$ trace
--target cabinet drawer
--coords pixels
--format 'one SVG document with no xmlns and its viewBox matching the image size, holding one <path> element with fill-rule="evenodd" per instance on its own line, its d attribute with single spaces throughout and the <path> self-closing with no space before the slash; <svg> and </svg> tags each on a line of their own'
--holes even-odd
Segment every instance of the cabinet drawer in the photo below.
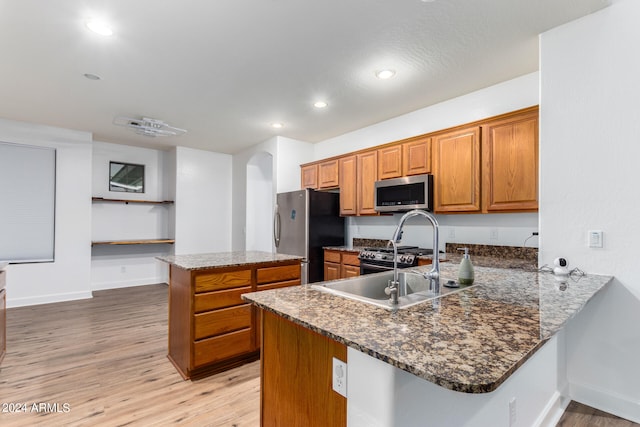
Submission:
<svg viewBox="0 0 640 427">
<path fill-rule="evenodd" d="M 251 292 L 251 286 L 245 286 L 247 287 L 235 288 L 226 290 L 218 291 L 196 294 L 194 298 L 194 310 L 196 313 L 244 304 L 247 303 L 241 299 L 241 294 Z"/>
<path fill-rule="evenodd" d="M 343 253 L 342 258 L 342 263 L 345 264 L 355 266 L 360 266 L 360 261 L 358 258 L 358 254 L 352 253 Z"/>
<path fill-rule="evenodd" d="M 301 284 L 301 280 L 300 279 L 296 279 L 294 280 L 279 282 L 272 283 L 260 285 L 257 286 L 257 290 L 260 291 L 279 288 L 299 285 Z"/>
<path fill-rule="evenodd" d="M 340 252 L 334 251 L 325 250 L 324 255 L 324 261 L 327 262 L 340 263 L 341 261 L 340 256 Z"/>
<path fill-rule="evenodd" d="M 251 270 L 236 270 L 217 273 L 203 273 L 195 275 L 194 281 L 195 283 L 195 292 L 204 292 L 225 289 L 252 285 L 251 284 Z"/>
<path fill-rule="evenodd" d="M 226 308 L 198 314 L 194 315 L 194 339 L 198 340 L 204 338 L 229 332 L 245 328 L 251 327 L 251 304 L 246 304 L 241 306 Z"/>
<path fill-rule="evenodd" d="M 295 279 L 299 279 L 301 274 L 301 268 L 299 263 L 297 264 L 274 267 L 261 268 L 257 269 L 257 283 L 261 284 L 274 282 L 278 282 Z"/>
<path fill-rule="evenodd" d="M 219 361 L 236 356 L 251 352 L 255 349 L 252 338 L 251 329 L 245 329 L 194 342 L 194 353 L 193 358 L 194 364 L 194 368 Z"/>
</svg>

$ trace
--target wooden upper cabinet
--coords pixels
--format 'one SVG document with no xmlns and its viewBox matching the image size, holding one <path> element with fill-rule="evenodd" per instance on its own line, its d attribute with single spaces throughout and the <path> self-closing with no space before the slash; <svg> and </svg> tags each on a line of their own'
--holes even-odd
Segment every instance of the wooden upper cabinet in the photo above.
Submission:
<svg viewBox="0 0 640 427">
<path fill-rule="evenodd" d="M 437 135 L 433 137 L 434 169 L 434 211 L 438 213 L 479 212 L 481 208 L 480 186 L 481 184 L 480 165 L 480 126 L 474 126 Z"/>
<path fill-rule="evenodd" d="M 340 203 L 340 215 L 342 216 L 357 215 L 357 193 L 356 189 L 357 169 L 357 159 L 355 154 L 350 156 L 346 156 L 339 159 Z"/>
<path fill-rule="evenodd" d="M 336 188 L 340 185 L 339 178 L 339 162 L 337 158 L 332 160 L 326 161 L 318 164 L 318 189 Z"/>
<path fill-rule="evenodd" d="M 402 144 L 402 176 L 406 176 L 431 173 L 431 138 L 427 137 L 421 137 L 421 138 Z"/>
<path fill-rule="evenodd" d="M 376 150 L 357 155 L 357 215 L 376 215 L 379 213 L 375 209 L 375 182 L 377 179 L 378 163 Z"/>
<path fill-rule="evenodd" d="M 396 145 L 383 148 L 377 150 L 377 154 L 378 170 L 377 175 L 380 180 L 392 178 L 396 178 L 402 176 L 402 145 Z"/>
<path fill-rule="evenodd" d="M 533 111 L 529 111 L 498 121 L 484 125 L 482 130 L 483 182 L 484 212 L 538 210 L 538 112 L 537 108 Z"/>
<path fill-rule="evenodd" d="M 318 188 L 318 164 L 313 164 L 309 165 L 305 165 L 301 166 L 301 189 L 309 188 L 316 189 Z"/>
</svg>

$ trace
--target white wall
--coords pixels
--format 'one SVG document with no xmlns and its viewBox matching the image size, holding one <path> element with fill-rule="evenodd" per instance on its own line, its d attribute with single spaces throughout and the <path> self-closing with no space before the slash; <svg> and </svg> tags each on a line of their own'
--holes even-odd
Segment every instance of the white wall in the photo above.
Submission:
<svg viewBox="0 0 640 427">
<path fill-rule="evenodd" d="M 274 137 L 233 156 L 233 221 L 232 246 L 233 250 L 245 250 L 247 238 L 246 224 L 256 213 L 247 211 L 246 198 L 248 185 L 247 180 L 247 167 L 253 157 L 259 153 L 266 153 L 272 156 L 274 176 L 272 184 L 272 207 L 275 203 L 276 193 L 291 191 L 300 189 L 300 164 L 312 161 L 313 144 L 282 137 Z M 271 219 L 272 213 L 261 212 L 260 215 L 267 215 Z"/>
<path fill-rule="evenodd" d="M 229 155 L 182 147 L 177 147 L 175 151 L 176 176 L 175 193 L 175 254 L 184 254 L 231 251 L 232 224 L 232 157 Z"/>
<path fill-rule="evenodd" d="M 93 141 L 92 181 L 93 195 L 97 197 L 131 200 L 174 200 L 169 197 L 170 182 L 175 181 L 175 174 L 170 173 L 167 162 L 168 152 L 159 150 Z M 91 286 L 94 290 L 124 287 L 166 282 L 168 279 L 166 266 L 154 257 L 173 253 L 173 245 L 154 245 L 108 246 L 99 245 L 92 248 L 91 269 Z M 92 207 L 92 240 L 124 240 L 170 238 L 174 236 L 173 216 L 174 205 L 156 205 L 109 203 L 94 203 Z M 109 192 L 108 178 L 110 161 L 141 164 L 145 165 L 145 193 Z"/>
<path fill-rule="evenodd" d="M 270 153 L 260 152 L 255 154 L 249 161 L 246 166 L 246 180 L 247 184 L 246 195 L 246 210 L 249 214 L 246 217 L 246 222 L 245 226 L 246 234 L 246 250 L 253 251 L 272 251 L 272 219 L 270 213 L 274 211 L 273 198 L 273 190 L 274 170 L 273 157 Z"/>
<path fill-rule="evenodd" d="M 7 280 L 7 305 L 11 307 L 86 298 L 91 296 L 90 282 L 91 232 L 91 162 L 92 150 L 90 133 L 0 119 L 0 140 L 13 143 L 51 147 L 56 149 L 56 198 L 55 221 L 55 261 L 51 263 L 23 264 L 13 264 L 8 267 Z"/>
<path fill-rule="evenodd" d="M 541 170 L 540 211 L 541 241 L 540 262 L 549 264 L 555 256 L 565 256 L 574 265 L 588 272 L 613 274 L 617 279 L 609 290 L 595 299 L 571 324 L 567 336 L 567 372 L 572 398 L 640 423 L 640 371 L 637 364 L 640 351 L 640 281 L 638 277 L 640 226 L 638 219 L 638 186 L 635 178 L 640 150 L 640 110 L 638 102 L 640 98 L 640 58 L 637 54 L 640 29 L 636 21 L 640 14 L 640 1 L 620 0 L 604 10 L 541 35 L 541 115 L 540 148 Z M 604 230 L 604 249 L 587 248 L 587 230 Z"/>
<path fill-rule="evenodd" d="M 314 149 L 314 160 L 317 160 L 459 125 L 479 120 L 539 104 L 539 73 L 532 73 L 389 120 L 315 144 Z M 521 246 L 534 231 L 538 231 L 538 215 L 534 213 L 518 214 L 460 215 L 438 215 L 438 220 L 441 226 L 440 246 L 442 250 L 447 242 L 516 246 Z M 347 223 L 347 241 L 351 242 L 354 237 L 367 238 L 390 238 L 399 220 L 399 215 L 380 217 L 351 217 Z M 403 244 L 416 245 L 431 248 L 431 229 L 418 219 L 408 222 L 407 231 L 404 235 Z M 537 237 L 527 241 L 527 246 L 538 247 Z"/>
</svg>

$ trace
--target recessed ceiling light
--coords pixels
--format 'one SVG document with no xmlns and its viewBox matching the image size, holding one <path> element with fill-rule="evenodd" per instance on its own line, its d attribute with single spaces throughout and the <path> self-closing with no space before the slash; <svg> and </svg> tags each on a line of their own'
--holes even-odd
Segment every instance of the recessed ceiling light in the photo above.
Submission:
<svg viewBox="0 0 640 427">
<path fill-rule="evenodd" d="M 277 122 L 271 124 L 271 127 L 277 129 L 283 128 L 283 123 Z"/>
<path fill-rule="evenodd" d="M 87 73 L 83 74 L 84 77 L 90 80 L 101 80 L 101 77 L 95 74 Z"/>
<path fill-rule="evenodd" d="M 380 70 L 376 72 L 376 77 L 380 79 L 388 79 L 394 76 L 397 73 L 393 70 L 389 69 L 383 69 L 385 70 Z"/>
<path fill-rule="evenodd" d="M 109 25 L 105 22 L 100 20 L 91 19 L 86 21 L 87 28 L 96 33 L 105 36 L 111 36 L 113 33 L 113 31 Z"/>
<path fill-rule="evenodd" d="M 315 107 L 320 109 L 322 108 L 326 108 L 328 105 L 328 103 L 324 101 L 318 101 L 313 104 L 314 106 Z"/>
</svg>

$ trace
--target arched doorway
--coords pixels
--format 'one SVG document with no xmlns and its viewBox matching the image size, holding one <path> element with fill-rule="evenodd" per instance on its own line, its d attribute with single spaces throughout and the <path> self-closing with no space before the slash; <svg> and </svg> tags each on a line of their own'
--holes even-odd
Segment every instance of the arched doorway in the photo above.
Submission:
<svg viewBox="0 0 640 427">
<path fill-rule="evenodd" d="M 272 251 L 272 222 L 274 206 L 273 183 L 273 157 L 270 153 L 264 152 L 259 152 L 252 156 L 247 163 L 246 170 L 246 193 L 245 246 L 246 250 Z"/>
</svg>

